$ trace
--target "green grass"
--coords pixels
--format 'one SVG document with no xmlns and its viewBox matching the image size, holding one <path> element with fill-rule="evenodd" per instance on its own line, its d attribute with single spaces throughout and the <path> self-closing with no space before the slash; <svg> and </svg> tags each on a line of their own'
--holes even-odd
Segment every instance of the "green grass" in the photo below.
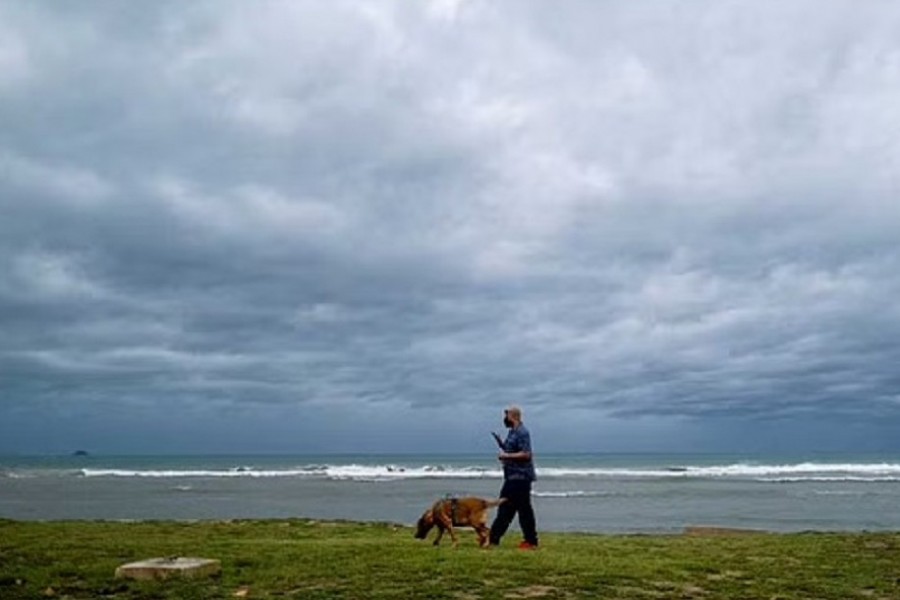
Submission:
<svg viewBox="0 0 900 600">
<path fill-rule="evenodd" d="M 0 521 L 0 598 L 156 598 L 163 599 L 246 598 L 439 598 L 462 600 L 478 598 L 783 598 L 900 598 L 900 533 L 753 535 L 710 537 L 666 536 L 613 536 L 578 534 L 542 534 L 542 548 L 535 553 L 515 550 L 516 532 L 511 531 L 500 548 L 485 551 L 476 547 L 474 532 L 462 530 L 460 547 L 454 550 L 447 541 L 439 548 L 414 539 L 410 528 L 387 524 L 341 523 L 296 520 L 217 522 L 49 522 L 43 523 Z M 174 555 L 221 559 L 222 576 L 200 580 L 140 582 L 113 578 L 118 565 L 140 559 Z"/>
</svg>

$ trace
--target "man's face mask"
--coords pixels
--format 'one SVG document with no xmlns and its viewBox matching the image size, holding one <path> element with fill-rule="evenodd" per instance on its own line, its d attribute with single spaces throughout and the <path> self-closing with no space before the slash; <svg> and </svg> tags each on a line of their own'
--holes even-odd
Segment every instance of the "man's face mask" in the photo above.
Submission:
<svg viewBox="0 0 900 600">
<path fill-rule="evenodd" d="M 510 428 L 513 426 L 513 422 L 510 419 L 507 413 L 504 413 L 503 423 L 505 427 Z"/>
</svg>

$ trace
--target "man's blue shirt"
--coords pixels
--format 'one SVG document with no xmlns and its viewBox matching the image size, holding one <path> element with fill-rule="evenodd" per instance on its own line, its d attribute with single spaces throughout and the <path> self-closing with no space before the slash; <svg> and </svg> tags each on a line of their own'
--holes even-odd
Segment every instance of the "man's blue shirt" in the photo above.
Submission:
<svg viewBox="0 0 900 600">
<path fill-rule="evenodd" d="M 504 442 L 503 447 L 504 451 L 508 453 L 526 452 L 531 453 L 532 451 L 530 433 L 524 425 L 520 424 L 517 428 L 509 430 L 508 436 Z M 503 466 L 505 480 L 514 480 L 535 481 L 536 477 L 533 460 L 529 459 L 528 461 L 504 461 Z"/>
</svg>

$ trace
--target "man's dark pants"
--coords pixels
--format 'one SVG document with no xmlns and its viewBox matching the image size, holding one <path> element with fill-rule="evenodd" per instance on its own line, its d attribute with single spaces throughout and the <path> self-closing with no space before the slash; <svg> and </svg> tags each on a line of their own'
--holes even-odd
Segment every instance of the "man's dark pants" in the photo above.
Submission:
<svg viewBox="0 0 900 600">
<path fill-rule="evenodd" d="M 534 545 L 538 544 L 534 512 L 531 503 L 531 492 L 532 482 L 525 480 L 505 480 L 499 496 L 508 499 L 499 506 L 497 514 L 490 531 L 490 543 L 494 545 L 499 544 L 501 538 L 506 532 L 511 523 L 514 516 L 518 513 L 519 524 L 522 530 L 525 541 Z"/>
</svg>

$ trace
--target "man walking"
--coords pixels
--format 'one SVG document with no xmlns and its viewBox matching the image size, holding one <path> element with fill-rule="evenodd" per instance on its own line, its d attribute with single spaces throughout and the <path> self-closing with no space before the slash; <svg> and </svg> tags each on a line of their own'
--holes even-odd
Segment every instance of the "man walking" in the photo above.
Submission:
<svg viewBox="0 0 900 600">
<path fill-rule="evenodd" d="M 504 411 L 503 423 L 509 430 L 506 440 L 502 440 L 498 434 L 491 432 L 500 448 L 498 458 L 503 464 L 504 482 L 499 496 L 508 500 L 500 505 L 495 519 L 491 527 L 490 536 L 490 545 L 499 545 L 500 540 L 507 530 L 513 518 L 517 513 L 524 540 L 518 547 L 524 550 L 538 549 L 535 517 L 531 502 L 531 494 L 532 482 L 536 479 L 532 453 L 530 433 L 523 423 L 521 410 L 513 405 Z"/>
</svg>

